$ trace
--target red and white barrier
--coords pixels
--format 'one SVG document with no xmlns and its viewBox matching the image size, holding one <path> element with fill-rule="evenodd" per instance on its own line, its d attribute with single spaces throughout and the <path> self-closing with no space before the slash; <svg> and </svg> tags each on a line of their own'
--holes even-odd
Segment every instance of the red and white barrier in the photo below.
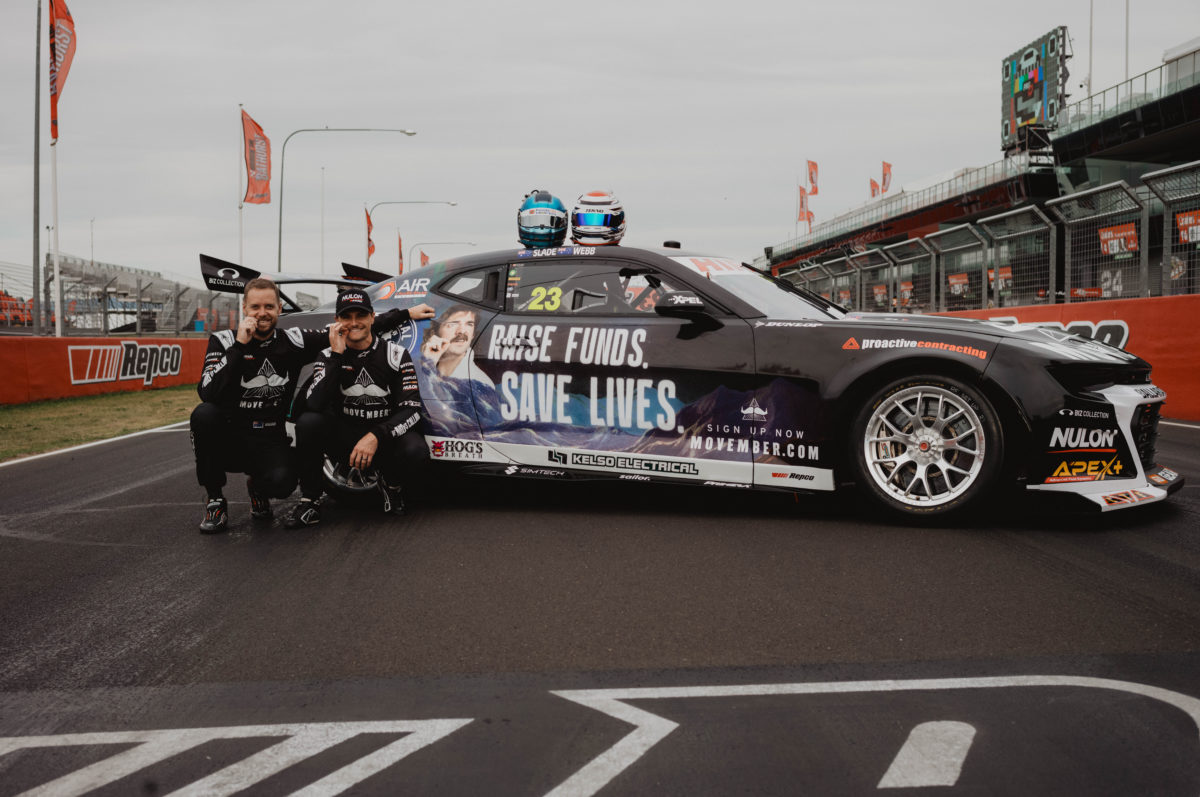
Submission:
<svg viewBox="0 0 1200 797">
<path fill-rule="evenodd" d="M 49 399 L 148 389 L 197 383 L 207 346 L 207 339 L 181 338 L 143 338 L 133 339 L 103 338 L 3 337 L 0 342 L 0 404 L 16 404 Z"/>
<path fill-rule="evenodd" d="M 1200 294 L 1178 296 L 1117 300 L 953 312 L 944 315 L 990 319 L 1015 319 L 1024 323 L 1050 324 L 1117 345 L 1149 362 L 1153 368 L 1153 382 L 1169 394 L 1162 411 L 1166 417 L 1200 421 Z"/>
</svg>

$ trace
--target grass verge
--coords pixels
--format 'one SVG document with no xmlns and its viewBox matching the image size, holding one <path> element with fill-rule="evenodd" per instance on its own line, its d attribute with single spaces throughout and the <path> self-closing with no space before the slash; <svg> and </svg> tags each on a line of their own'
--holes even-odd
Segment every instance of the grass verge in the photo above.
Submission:
<svg viewBox="0 0 1200 797">
<path fill-rule="evenodd" d="M 113 393 L 96 396 L 54 400 L 17 405 L 0 405 L 0 462 L 166 425 L 186 420 L 199 401 L 194 384 L 146 391 Z"/>
</svg>

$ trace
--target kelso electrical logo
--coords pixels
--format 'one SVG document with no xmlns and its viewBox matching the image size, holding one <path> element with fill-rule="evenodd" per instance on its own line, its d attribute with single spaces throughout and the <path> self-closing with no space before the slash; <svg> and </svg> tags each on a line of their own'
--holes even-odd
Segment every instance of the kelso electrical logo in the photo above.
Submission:
<svg viewBox="0 0 1200 797">
<path fill-rule="evenodd" d="M 144 344 L 137 341 L 122 341 L 118 344 L 74 346 L 68 347 L 68 355 L 71 384 L 78 385 L 139 379 L 147 386 L 152 385 L 155 378 L 179 375 L 183 352 L 179 344 Z"/>
</svg>

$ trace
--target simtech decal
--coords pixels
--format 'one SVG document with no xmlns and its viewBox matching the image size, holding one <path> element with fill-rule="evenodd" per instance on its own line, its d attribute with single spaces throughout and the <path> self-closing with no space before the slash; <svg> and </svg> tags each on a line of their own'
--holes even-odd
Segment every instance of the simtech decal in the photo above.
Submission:
<svg viewBox="0 0 1200 797">
<path fill-rule="evenodd" d="M 699 469 L 694 462 L 650 459 L 619 454 L 607 454 L 587 452 L 572 452 L 548 451 L 548 456 L 550 463 L 627 471 L 641 471 L 673 475 L 699 475 Z"/>
<path fill-rule="evenodd" d="M 121 341 L 120 344 L 108 345 L 74 346 L 67 347 L 71 384 L 76 385 L 139 379 L 149 387 L 157 377 L 179 375 L 183 348 L 177 344 L 145 344 L 135 341 Z"/>
<path fill-rule="evenodd" d="M 477 460 L 483 458 L 483 443 L 479 441 L 452 439 L 444 439 L 430 438 L 431 457 L 451 460 Z"/>
<path fill-rule="evenodd" d="M 969 346 L 938 341 L 901 339 L 862 338 L 861 341 L 851 337 L 843 344 L 842 349 L 846 350 L 863 349 L 893 349 L 902 348 L 925 349 L 948 351 L 964 354 L 981 359 L 986 359 L 988 355 L 986 351 Z"/>
</svg>

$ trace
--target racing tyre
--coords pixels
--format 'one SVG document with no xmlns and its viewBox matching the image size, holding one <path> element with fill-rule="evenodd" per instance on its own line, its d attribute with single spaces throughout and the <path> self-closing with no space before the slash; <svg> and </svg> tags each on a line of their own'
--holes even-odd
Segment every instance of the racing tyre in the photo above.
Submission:
<svg viewBox="0 0 1200 797">
<path fill-rule="evenodd" d="M 998 476 L 1003 458 L 1003 435 L 996 411 L 982 394 L 973 388 L 948 377 L 928 375 L 899 380 L 876 392 L 858 414 L 853 425 L 854 462 L 859 488 L 890 513 L 908 518 L 942 516 L 957 512 L 989 493 Z"/>
</svg>

